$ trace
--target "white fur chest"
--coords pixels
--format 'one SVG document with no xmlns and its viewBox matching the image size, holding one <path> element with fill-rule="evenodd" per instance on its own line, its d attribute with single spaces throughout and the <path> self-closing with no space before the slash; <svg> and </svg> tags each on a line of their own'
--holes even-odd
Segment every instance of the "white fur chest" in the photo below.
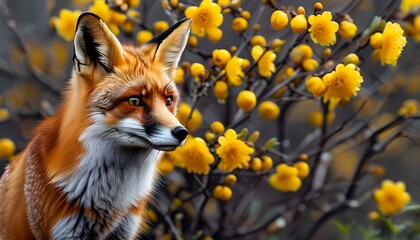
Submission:
<svg viewBox="0 0 420 240">
<path fill-rule="evenodd" d="M 76 169 L 75 173 L 71 178 L 59 181 L 59 185 L 67 195 L 68 201 L 76 201 L 84 208 L 91 208 L 104 213 L 110 213 L 116 211 L 126 211 L 130 207 L 138 203 L 139 199 L 147 196 L 152 189 L 155 181 L 156 169 L 156 163 L 160 156 L 160 151 L 152 149 L 147 149 L 135 147 L 125 147 L 119 144 L 118 141 L 103 140 L 97 135 L 103 131 L 96 131 L 98 126 L 90 126 L 81 138 L 85 148 L 85 153 Z"/>
</svg>

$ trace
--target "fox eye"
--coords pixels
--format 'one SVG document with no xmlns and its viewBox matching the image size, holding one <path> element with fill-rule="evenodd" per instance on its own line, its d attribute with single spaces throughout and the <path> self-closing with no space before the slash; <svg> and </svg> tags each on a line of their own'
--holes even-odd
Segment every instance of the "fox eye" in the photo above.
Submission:
<svg viewBox="0 0 420 240">
<path fill-rule="evenodd" d="M 171 106 L 173 101 L 173 97 L 170 97 L 170 96 L 166 98 L 166 106 Z"/>
<path fill-rule="evenodd" d="M 144 103 L 141 98 L 136 96 L 131 96 L 133 97 L 129 97 L 128 100 L 127 100 L 130 105 L 135 106 L 144 106 Z"/>
</svg>

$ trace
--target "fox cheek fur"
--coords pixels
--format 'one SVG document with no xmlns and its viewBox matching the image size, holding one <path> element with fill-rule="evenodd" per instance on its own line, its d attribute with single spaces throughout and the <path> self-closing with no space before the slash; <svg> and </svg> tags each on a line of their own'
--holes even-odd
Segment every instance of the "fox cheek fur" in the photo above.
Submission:
<svg viewBox="0 0 420 240">
<path fill-rule="evenodd" d="M 179 94 L 173 81 L 177 65 L 187 41 L 191 20 L 183 19 L 163 33 L 144 45 L 137 47 L 122 45 L 99 17 L 91 13 L 83 13 L 78 20 L 74 43 L 74 70 L 68 87 L 64 94 L 64 101 L 58 109 L 57 114 L 43 121 L 36 130 L 34 137 L 17 159 L 10 163 L 0 181 L 0 239 L 133 239 L 141 232 L 140 223 L 147 203 L 156 180 L 156 164 L 162 151 L 173 150 L 184 143 L 188 132 L 174 116 L 179 98 Z"/>
</svg>

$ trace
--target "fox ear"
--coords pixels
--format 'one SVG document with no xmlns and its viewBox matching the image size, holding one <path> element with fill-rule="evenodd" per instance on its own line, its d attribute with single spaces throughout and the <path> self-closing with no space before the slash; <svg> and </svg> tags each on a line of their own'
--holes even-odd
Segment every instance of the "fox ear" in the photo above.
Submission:
<svg viewBox="0 0 420 240">
<path fill-rule="evenodd" d="M 176 69 L 181 56 L 185 48 L 187 41 L 190 29 L 191 19 L 185 18 L 176 23 L 168 29 L 148 42 L 148 44 L 156 44 L 155 52 L 153 57 L 153 61 L 157 61 L 163 63 L 165 68 L 166 73 L 172 78 L 174 78 Z"/>
<path fill-rule="evenodd" d="M 93 73 L 91 71 L 101 70 L 109 73 L 113 71 L 114 66 L 118 64 L 123 58 L 123 52 L 122 47 L 118 40 L 105 23 L 96 15 L 90 12 L 86 12 L 81 14 L 78 19 L 74 41 L 74 49 L 75 49 L 73 62 L 76 72 L 81 75 Z"/>
</svg>

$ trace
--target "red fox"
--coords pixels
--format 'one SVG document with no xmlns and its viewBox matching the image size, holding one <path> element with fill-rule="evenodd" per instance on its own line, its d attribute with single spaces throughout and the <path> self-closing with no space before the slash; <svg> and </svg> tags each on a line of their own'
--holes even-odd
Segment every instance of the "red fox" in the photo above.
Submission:
<svg viewBox="0 0 420 240">
<path fill-rule="evenodd" d="M 64 100 L 55 115 L 42 122 L 36 130 L 34 137 L 22 153 L 7 168 L 0 181 L 0 239 L 7 240 L 26 239 L 133 239 L 141 232 L 140 223 L 157 176 L 156 164 L 162 151 L 171 151 L 185 142 L 188 131 L 174 116 L 180 96 L 173 80 L 179 60 L 186 44 L 192 20 L 186 18 L 178 22 L 170 28 L 147 43 L 138 47 L 121 45 L 103 21 L 93 13 L 85 12 L 78 19 L 74 41 L 73 73 L 67 89 L 64 94 Z"/>
</svg>

